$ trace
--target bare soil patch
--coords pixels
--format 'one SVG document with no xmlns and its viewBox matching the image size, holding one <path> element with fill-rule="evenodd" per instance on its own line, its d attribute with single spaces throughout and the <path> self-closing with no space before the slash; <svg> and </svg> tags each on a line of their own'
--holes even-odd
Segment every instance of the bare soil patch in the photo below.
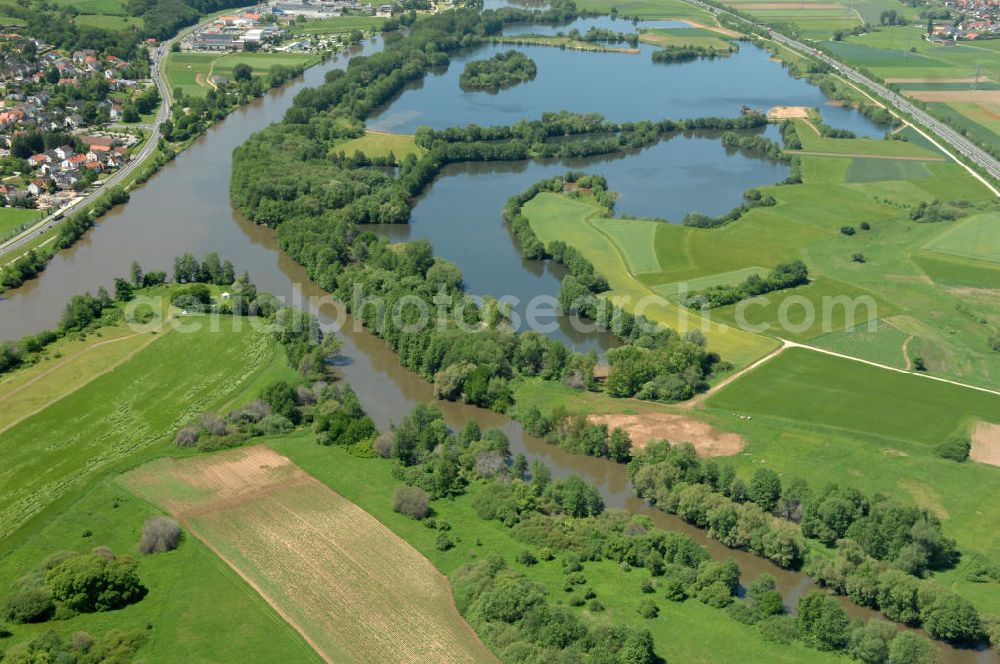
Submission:
<svg viewBox="0 0 1000 664">
<path fill-rule="evenodd" d="M 209 456 L 158 460 L 125 475 L 124 483 L 139 496 L 165 508 L 183 521 L 184 526 L 248 582 L 328 662 L 407 662 L 412 664 L 497 661 L 455 609 L 447 579 L 421 554 L 368 513 L 297 467 L 294 463 L 265 446 L 256 446 Z"/>
<path fill-rule="evenodd" d="M 975 461 L 991 465 L 1000 466 L 1000 424 L 993 424 L 985 422 L 978 422 L 973 431 L 970 458 Z"/>
<path fill-rule="evenodd" d="M 906 94 L 916 99 L 927 102 L 961 102 L 984 103 L 1000 103 L 1000 90 L 907 90 Z"/>
<path fill-rule="evenodd" d="M 778 106 L 771 109 L 767 112 L 768 119 L 787 119 L 796 118 L 809 119 L 809 108 L 800 106 Z"/>
<path fill-rule="evenodd" d="M 630 435 L 634 448 L 640 449 L 655 441 L 667 440 L 673 443 L 691 443 L 701 457 L 728 456 L 739 453 L 746 443 L 741 436 L 735 433 L 720 431 L 706 423 L 690 417 L 666 413 L 649 413 L 641 415 L 590 415 L 590 421 L 601 424 L 607 424 L 610 429 L 622 428 Z"/>
</svg>

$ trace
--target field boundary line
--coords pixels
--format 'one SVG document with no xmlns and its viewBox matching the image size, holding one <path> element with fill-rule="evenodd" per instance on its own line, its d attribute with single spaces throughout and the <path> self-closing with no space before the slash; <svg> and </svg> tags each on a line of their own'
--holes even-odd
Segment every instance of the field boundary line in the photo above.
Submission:
<svg viewBox="0 0 1000 664">
<path fill-rule="evenodd" d="M 283 619 L 302 637 L 324 662 L 328 664 L 336 664 L 333 659 L 322 650 L 291 616 L 280 607 L 267 592 L 245 574 L 219 550 L 199 534 L 186 519 L 178 515 L 181 522 L 193 536 L 197 539 L 241 578 L 246 583 L 258 593 L 279 616 Z"/>
<path fill-rule="evenodd" d="M 791 348 L 801 348 L 840 358 L 850 360 L 894 372 L 922 378 L 982 392 L 1000 397 L 1000 390 L 996 390 L 924 373 L 906 370 L 838 352 L 781 338 L 781 341 Z"/>
<path fill-rule="evenodd" d="M 98 378 L 112 371 L 131 359 L 139 352 L 144 349 L 158 338 L 150 334 L 150 341 L 129 353 L 110 366 L 95 374 L 88 380 L 80 385 L 74 390 L 58 397 L 19 418 L 8 425 L 0 429 L 0 435 L 33 416 L 48 408 L 63 398 L 88 385 Z M 143 333 L 135 333 L 121 337 L 103 341 L 92 345 L 50 367 L 27 382 L 7 394 L 0 396 L 0 403 L 19 393 L 52 373 L 96 348 L 134 338 Z"/>
</svg>

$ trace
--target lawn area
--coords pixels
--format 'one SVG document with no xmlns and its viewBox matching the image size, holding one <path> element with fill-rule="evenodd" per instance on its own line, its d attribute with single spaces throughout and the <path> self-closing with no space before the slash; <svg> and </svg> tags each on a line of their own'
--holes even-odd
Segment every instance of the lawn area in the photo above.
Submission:
<svg viewBox="0 0 1000 664">
<path fill-rule="evenodd" d="M 364 136 L 346 141 L 337 145 L 334 149 L 338 151 L 343 151 L 347 156 L 359 151 L 371 158 L 386 158 L 391 152 L 397 159 L 402 160 L 409 154 L 413 154 L 419 158 L 424 154 L 425 150 L 417 146 L 412 135 L 394 134 L 389 133 L 368 131 Z"/>
<path fill-rule="evenodd" d="M 225 54 L 205 53 L 172 52 L 168 56 L 164 69 L 171 90 L 179 87 L 187 96 L 203 96 L 210 89 L 209 82 L 211 76 L 216 75 L 231 79 L 233 70 L 237 64 L 244 63 L 250 66 L 256 76 L 267 75 L 273 65 L 280 64 L 290 66 L 310 66 L 318 62 L 318 56 L 311 54 L 238 52 Z"/>
<path fill-rule="evenodd" d="M 488 553 L 500 554 L 509 565 L 548 589 L 550 602 L 567 607 L 569 595 L 563 591 L 565 576 L 558 558 L 527 567 L 515 561 L 516 554 L 528 547 L 513 538 L 510 530 L 495 521 L 485 521 L 476 516 L 472 503 L 480 485 L 473 485 L 468 493 L 451 500 L 432 501 L 436 519 L 450 523 L 449 535 L 457 546 L 446 552 L 437 551 L 435 543 L 438 532 L 393 511 L 391 495 L 399 482 L 393 478 L 390 463 L 380 459 L 359 459 L 336 447 L 320 447 L 303 437 L 288 437 L 267 443 L 275 450 L 291 458 L 297 465 L 372 515 L 426 556 L 445 574 L 452 575 L 460 567 Z M 641 595 L 639 589 L 642 581 L 649 578 L 648 571 L 637 568 L 625 573 L 617 564 L 602 561 L 585 563 L 583 573 L 606 611 L 597 616 L 582 607 L 572 608 L 584 621 L 602 624 L 623 624 L 638 629 L 649 629 L 653 636 L 657 654 L 669 661 L 686 662 L 840 662 L 836 656 L 805 648 L 798 642 L 777 648 L 761 639 L 757 628 L 736 622 L 725 613 L 694 600 L 676 604 L 654 596 L 661 615 L 655 620 L 642 619 L 635 610 Z"/>
<path fill-rule="evenodd" d="M 2 207 L 0 210 L 0 239 L 5 238 L 19 230 L 24 226 L 38 220 L 44 215 L 43 211 L 19 208 Z"/>
<path fill-rule="evenodd" d="M 810 344 L 826 349 L 902 369 L 910 368 L 906 354 L 907 340 L 912 338 L 912 335 L 888 321 L 879 319 L 872 330 L 867 326 L 852 330 L 846 330 L 829 333 L 813 339 Z"/>
<path fill-rule="evenodd" d="M 301 637 L 269 607 L 265 601 L 197 539 L 186 536 L 174 552 L 138 556 L 135 552 L 144 520 L 161 512 L 109 479 L 103 479 L 47 517 L 28 537 L 0 546 L 0 596 L 5 596 L 12 584 L 56 551 L 85 551 L 105 545 L 118 554 L 137 556 L 139 577 L 150 593 L 139 602 L 118 611 L 78 615 L 73 618 L 33 625 L 7 625 L 13 636 L 3 641 L 5 649 L 53 629 L 66 638 L 81 630 L 98 637 L 113 629 L 128 631 L 149 629 L 149 638 L 136 655 L 136 660 L 151 664 L 235 662 L 270 664 L 281 661 L 314 663 L 322 661 Z"/>
<path fill-rule="evenodd" d="M 308 21 L 301 23 L 292 23 L 289 30 L 292 35 L 307 35 L 348 33 L 354 30 L 368 31 L 379 29 L 386 19 L 381 17 L 369 16 L 341 16 Z"/>
<path fill-rule="evenodd" d="M 168 331 L 137 353 L 128 362 L 88 382 L 76 377 L 84 385 L 0 434 L 0 449 L 6 461 L 0 473 L 0 482 L 6 488 L 0 498 L 0 541 L 10 536 L 13 531 L 56 500 L 92 482 L 96 476 L 157 445 L 167 444 L 180 424 L 197 414 L 220 406 L 259 378 L 260 374 L 273 370 L 273 358 L 279 351 L 276 342 L 244 321 L 239 330 L 225 323 L 220 330 Z M 198 323 L 192 317 L 187 325 Z"/>
</svg>

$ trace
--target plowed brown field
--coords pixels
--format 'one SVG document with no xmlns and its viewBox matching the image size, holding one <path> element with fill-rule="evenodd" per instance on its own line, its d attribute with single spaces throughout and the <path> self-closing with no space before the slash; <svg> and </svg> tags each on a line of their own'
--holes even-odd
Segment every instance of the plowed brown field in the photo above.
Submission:
<svg viewBox="0 0 1000 664">
<path fill-rule="evenodd" d="M 203 541 L 240 575 L 329 662 L 496 662 L 455 608 L 446 578 L 421 554 L 362 509 L 348 501 L 269 448 L 258 446 L 204 457 L 157 460 L 125 475 L 125 482 L 132 491 L 177 516 L 194 536 Z"/>
</svg>

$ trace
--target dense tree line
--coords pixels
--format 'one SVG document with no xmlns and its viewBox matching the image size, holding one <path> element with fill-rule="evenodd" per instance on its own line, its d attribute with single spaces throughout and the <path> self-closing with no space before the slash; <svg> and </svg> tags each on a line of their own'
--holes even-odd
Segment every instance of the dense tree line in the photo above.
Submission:
<svg viewBox="0 0 1000 664">
<path fill-rule="evenodd" d="M 514 50 L 508 51 L 496 54 L 487 60 L 474 60 L 467 63 L 459 79 L 460 87 L 464 90 L 481 90 L 494 92 L 533 80 L 537 73 L 537 67 L 534 61 L 522 53 Z"/>
<path fill-rule="evenodd" d="M 780 128 L 785 149 L 792 150 L 801 150 L 803 147 L 794 122 L 786 119 L 782 121 Z"/>
<path fill-rule="evenodd" d="M 789 263 L 780 264 L 766 276 L 752 274 L 739 284 L 733 285 L 716 285 L 690 295 L 684 305 L 695 308 L 713 308 L 725 306 L 768 293 L 808 284 L 809 280 L 808 267 L 801 261 L 797 260 Z"/>
<path fill-rule="evenodd" d="M 891 619 L 907 624 L 924 626 L 933 637 L 958 643 L 980 643 L 986 638 L 982 620 L 970 602 L 922 577 L 926 571 L 954 567 L 959 555 L 954 541 L 944 535 L 938 518 L 927 510 L 876 494 L 871 497 L 855 489 L 829 484 L 817 492 L 797 478 L 783 482 L 776 473 L 763 467 L 746 484 L 730 466 L 699 459 L 691 446 L 659 443 L 637 452 L 628 468 L 636 493 L 666 511 L 678 515 L 728 546 L 745 549 L 769 559 L 782 566 L 796 568 L 805 563 L 805 571 L 819 583 L 861 605 L 881 610 Z M 805 537 L 838 548 L 833 559 L 822 554 L 806 556 Z"/>
<path fill-rule="evenodd" d="M 664 63 L 683 62 L 701 58 L 712 59 L 729 55 L 736 49 L 732 46 L 724 49 L 711 46 L 685 45 L 670 45 L 652 52 L 652 62 L 657 63 Z"/>
<path fill-rule="evenodd" d="M 747 156 L 779 162 L 787 162 L 790 158 L 784 154 L 781 146 L 765 136 L 749 134 L 741 134 L 731 131 L 725 131 L 720 139 L 725 149 L 736 151 Z"/>
<path fill-rule="evenodd" d="M 63 637 L 53 630 L 46 631 L 24 643 L 13 646 L 3 653 L 3 661 L 13 664 L 34 664 L 38 662 L 58 662 L 62 664 L 114 664 L 132 661 L 136 652 L 149 638 L 148 632 L 139 629 L 127 631 L 112 629 L 102 636 L 95 637 L 84 631 L 77 631 L 70 637 Z"/>
</svg>

